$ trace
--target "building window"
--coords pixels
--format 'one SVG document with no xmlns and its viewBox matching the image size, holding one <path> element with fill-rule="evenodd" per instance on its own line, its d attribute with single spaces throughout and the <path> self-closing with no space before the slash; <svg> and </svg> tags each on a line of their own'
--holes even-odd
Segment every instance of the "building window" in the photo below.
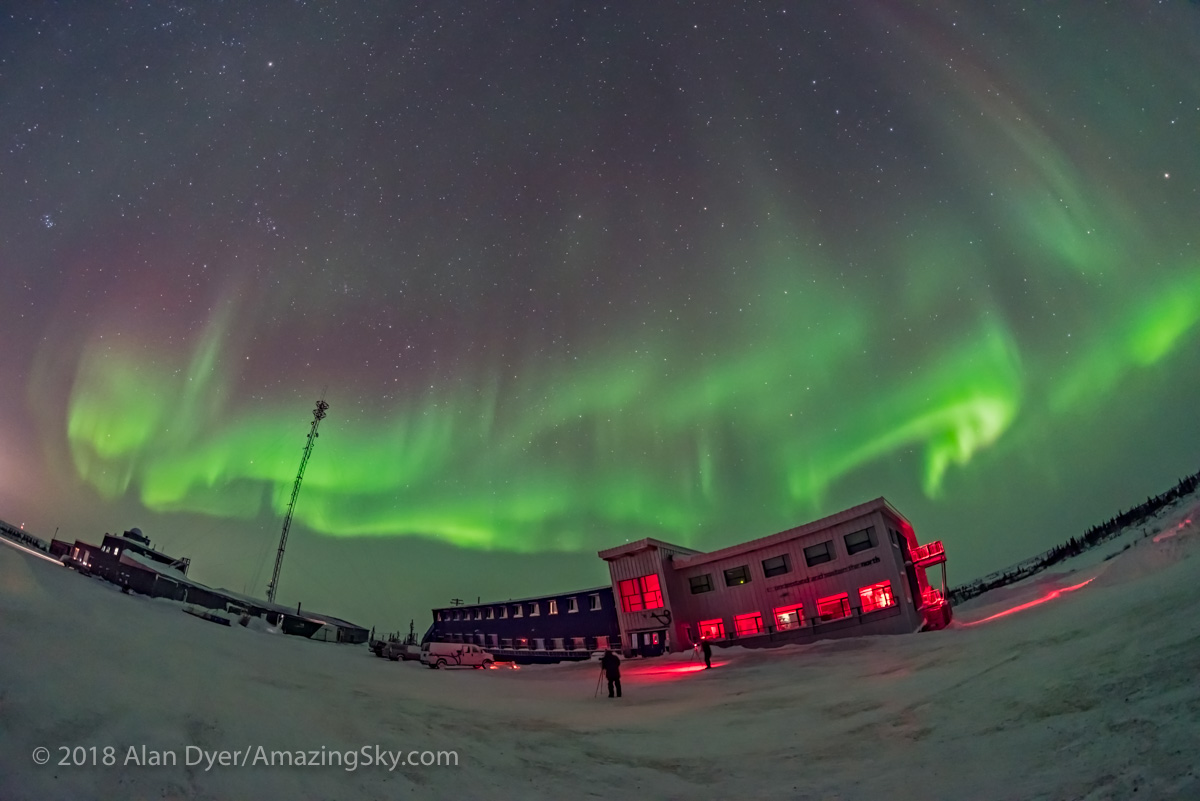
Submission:
<svg viewBox="0 0 1200 801">
<path fill-rule="evenodd" d="M 557 615 L 558 613 L 557 600 L 553 599 L 548 601 L 549 607 L 548 614 L 553 615 Z"/>
<path fill-rule="evenodd" d="M 516 604 L 513 608 L 513 618 L 520 618 L 524 616 L 524 611 L 522 605 Z"/>
<path fill-rule="evenodd" d="M 706 574 L 699 576 L 694 576 L 689 578 L 689 582 L 692 594 L 699 594 L 709 592 L 714 589 L 711 578 L 711 574 Z"/>
<path fill-rule="evenodd" d="M 540 605 L 537 601 L 530 604 L 530 616 L 540 616 Z"/>
<path fill-rule="evenodd" d="M 619 590 L 621 598 L 622 610 L 627 613 L 644 610 L 662 608 L 663 602 L 658 574 L 651 574 L 634 579 L 619 581 Z M 599 608 L 599 595 L 591 595 L 593 612 Z"/>
<path fill-rule="evenodd" d="M 697 624 L 701 639 L 725 639 L 725 627 L 722 619 L 712 619 L 714 620 L 701 621 Z"/>
<path fill-rule="evenodd" d="M 505 638 L 501 640 L 501 648 L 504 649 L 511 650 L 513 645 L 513 640 L 510 638 Z"/>
<path fill-rule="evenodd" d="M 452 613 L 453 615 L 453 621 L 457 621 L 461 620 L 461 612 L 456 610 Z"/>
<path fill-rule="evenodd" d="M 791 570 L 789 557 L 786 553 L 781 555 L 767 559 L 762 561 L 764 576 L 768 578 L 789 573 Z"/>
<path fill-rule="evenodd" d="M 861 588 L 859 592 L 862 602 L 862 610 L 864 614 L 874 611 L 894 606 L 895 602 L 890 581 L 885 581 L 870 586 Z"/>
<path fill-rule="evenodd" d="M 585 639 L 582 637 L 571 637 L 571 650 L 585 650 Z"/>
<path fill-rule="evenodd" d="M 800 628 L 803 624 L 803 608 L 801 604 L 775 608 L 774 613 L 777 630 L 782 631 Z"/>
<path fill-rule="evenodd" d="M 553 638 L 553 650 L 564 650 L 564 638 Z"/>
<path fill-rule="evenodd" d="M 436 615 L 437 621 L 439 622 L 443 622 L 444 620 L 444 613 L 440 611 L 438 611 Z"/>
<path fill-rule="evenodd" d="M 499 608 L 499 615 L 500 619 L 508 619 L 508 610 L 507 606 L 503 606 Z"/>
<path fill-rule="evenodd" d="M 529 649 L 529 642 L 528 638 L 523 637 L 514 638 L 514 645 L 515 649 Z"/>
<path fill-rule="evenodd" d="M 482 609 L 477 608 L 474 612 L 473 618 L 476 620 L 481 620 L 483 615 L 482 614 Z"/>
<path fill-rule="evenodd" d="M 817 603 L 817 612 L 820 620 L 825 621 L 849 617 L 851 612 L 848 593 L 842 593 L 838 595 L 819 599 Z"/>
<path fill-rule="evenodd" d="M 826 541 L 821 543 L 805 548 L 804 553 L 807 565 L 810 567 L 827 562 L 832 561 L 833 557 L 832 541 Z"/>
<path fill-rule="evenodd" d="M 738 636 L 752 636 L 764 632 L 762 617 L 761 613 L 757 612 L 744 614 L 735 616 L 734 620 L 736 632 Z"/>
<path fill-rule="evenodd" d="M 741 566 L 739 567 L 731 568 L 724 571 L 724 575 L 726 586 L 735 586 L 745 584 L 750 581 L 748 566 Z"/>
<path fill-rule="evenodd" d="M 658 587 L 658 575 L 644 577 L 643 581 L 653 579 L 654 591 L 657 595 L 657 603 L 652 603 L 648 595 L 646 601 L 646 608 L 649 609 L 657 608 L 662 606 L 662 599 Z M 602 607 L 599 594 L 593 594 L 589 596 L 590 602 L 590 611 L 600 611 Z"/>
<path fill-rule="evenodd" d="M 578 602 L 576 597 L 571 597 L 567 599 L 567 613 L 573 613 L 578 612 Z"/>
<path fill-rule="evenodd" d="M 486 609 L 486 619 L 491 620 L 495 618 L 495 612 L 494 608 L 490 607 Z"/>
<path fill-rule="evenodd" d="M 876 543 L 873 526 L 845 535 L 844 540 L 848 554 L 853 554 L 875 547 Z"/>
</svg>

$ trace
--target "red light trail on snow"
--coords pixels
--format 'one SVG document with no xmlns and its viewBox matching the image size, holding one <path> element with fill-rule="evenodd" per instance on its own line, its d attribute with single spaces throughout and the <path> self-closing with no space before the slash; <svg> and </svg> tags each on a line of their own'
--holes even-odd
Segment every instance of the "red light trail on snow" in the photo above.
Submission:
<svg viewBox="0 0 1200 801">
<path fill-rule="evenodd" d="M 963 626 L 972 626 L 992 621 L 1042 604 L 1058 598 L 1063 594 L 1077 590 L 1092 582 L 1096 578 L 1094 577 L 1075 585 L 1054 590 L 1036 599 L 1013 607 L 976 621 L 963 622 Z"/>
<path fill-rule="evenodd" d="M 1180 523 L 1172 530 L 1161 532 L 1153 537 L 1153 542 L 1158 543 L 1161 541 L 1175 536 L 1192 524 L 1192 519 L 1189 517 Z"/>
</svg>

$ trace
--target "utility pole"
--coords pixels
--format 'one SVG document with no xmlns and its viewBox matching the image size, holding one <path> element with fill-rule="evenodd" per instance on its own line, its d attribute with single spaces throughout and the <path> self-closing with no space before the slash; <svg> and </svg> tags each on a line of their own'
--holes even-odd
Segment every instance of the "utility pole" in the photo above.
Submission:
<svg viewBox="0 0 1200 801">
<path fill-rule="evenodd" d="M 293 514 L 306 468 L 318 435 L 318 427 L 321 420 L 325 418 L 329 405 L 322 396 L 317 402 L 303 454 L 295 480 L 284 520 L 272 577 L 267 588 L 267 601 L 274 604 L 282 563 Z"/>
</svg>

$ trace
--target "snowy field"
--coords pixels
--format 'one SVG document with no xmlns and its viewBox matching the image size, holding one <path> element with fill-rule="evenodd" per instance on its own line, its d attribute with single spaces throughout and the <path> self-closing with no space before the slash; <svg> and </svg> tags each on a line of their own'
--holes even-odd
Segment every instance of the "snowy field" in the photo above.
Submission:
<svg viewBox="0 0 1200 801">
<path fill-rule="evenodd" d="M 374 658 L 366 650 L 219 626 L 181 613 L 178 605 L 131 596 L 10 547 L 0 547 L 0 800 L 167 799 L 599 798 L 676 799 L 1200 799 L 1200 540 L 1194 496 L 1128 535 L 1019 585 L 988 593 L 957 610 L 958 621 L 946 632 L 843 640 L 772 650 L 716 650 L 713 671 L 700 670 L 690 656 L 625 663 L 625 698 L 594 697 L 598 669 L 595 663 L 516 669 L 436 671 Z M 275 766 L 207 763 L 224 749 L 243 759 L 285 751 L 330 762 L 333 752 L 355 751 L 359 765 Z M 388 751 L 454 751 L 458 766 L 364 765 L 362 755 Z M 174 753 L 176 766 L 138 765 L 128 759 L 134 754 Z M 60 766 L 64 746 L 90 764 Z M 1049 596 L 1051 600 L 998 618 L 993 615 Z M 36 747 L 49 748 L 49 765 L 34 764 Z M 102 764 L 108 746 L 116 764 Z"/>
</svg>

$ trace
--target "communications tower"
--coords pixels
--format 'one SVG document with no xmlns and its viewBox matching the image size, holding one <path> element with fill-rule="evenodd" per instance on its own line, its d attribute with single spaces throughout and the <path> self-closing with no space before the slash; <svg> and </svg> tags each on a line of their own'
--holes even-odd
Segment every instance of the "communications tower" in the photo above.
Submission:
<svg viewBox="0 0 1200 801">
<path fill-rule="evenodd" d="M 323 397 L 316 402 L 316 407 L 313 411 L 313 416 L 299 468 L 295 478 L 283 525 L 272 577 L 267 589 L 267 601 L 273 604 L 278 586 L 280 572 L 293 514 L 306 468 L 318 435 L 318 428 L 321 420 L 325 418 L 329 405 Z"/>
</svg>

